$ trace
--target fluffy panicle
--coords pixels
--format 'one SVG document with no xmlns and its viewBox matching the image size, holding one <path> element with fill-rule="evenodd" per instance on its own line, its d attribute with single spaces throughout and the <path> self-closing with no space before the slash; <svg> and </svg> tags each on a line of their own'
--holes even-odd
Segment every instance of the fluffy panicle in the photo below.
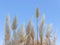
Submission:
<svg viewBox="0 0 60 45">
<path fill-rule="evenodd" d="M 23 31 L 24 31 L 24 25 L 22 24 L 17 33 L 18 37 L 18 42 L 21 43 L 23 42 L 25 37 L 24 38 L 25 35 Z"/>
<path fill-rule="evenodd" d="M 30 32 L 31 28 L 31 19 L 28 23 L 26 30 L 26 34 L 30 34 L 31 30 Z"/>
<path fill-rule="evenodd" d="M 40 26 L 39 30 L 40 28 L 40 40 L 41 44 L 39 45 L 43 45 L 43 32 L 44 24 L 45 16 L 43 14 L 41 21 Z"/>
<path fill-rule="evenodd" d="M 48 38 L 51 36 L 52 24 L 49 24 L 47 28 L 47 29 L 46 33 L 47 31 L 46 36 Z"/>
<path fill-rule="evenodd" d="M 31 37 L 31 19 L 28 23 L 26 30 L 27 40 L 26 41 L 26 45 L 30 45 L 28 44 L 32 45 L 30 44 L 31 42 L 30 43 Z"/>
<path fill-rule="evenodd" d="M 34 25 L 32 24 L 31 28 L 31 32 L 32 42 L 31 40 L 32 44 L 33 45 L 34 45 L 34 36 L 35 34 L 34 29 Z"/>
<path fill-rule="evenodd" d="M 17 33 L 18 33 L 18 36 L 23 37 L 21 36 L 25 33 L 23 33 L 24 27 L 24 25 L 22 24 Z"/>
<path fill-rule="evenodd" d="M 32 25 L 31 34 L 32 39 L 34 39 L 34 27 Z"/>
<path fill-rule="evenodd" d="M 9 23 L 9 19 L 8 15 L 6 19 L 5 30 L 5 45 L 7 45 L 9 43 L 10 35 L 10 30 Z"/>
<path fill-rule="evenodd" d="M 50 23 L 47 28 L 46 35 L 46 45 L 51 45 L 51 41 L 50 36 L 51 38 L 51 33 L 52 25 Z"/>
<path fill-rule="evenodd" d="M 40 17 L 39 16 L 39 8 L 37 8 L 36 11 L 36 18 Z"/>
<path fill-rule="evenodd" d="M 15 17 L 12 24 L 12 28 L 14 31 L 17 27 L 17 20 L 16 15 Z"/>
</svg>

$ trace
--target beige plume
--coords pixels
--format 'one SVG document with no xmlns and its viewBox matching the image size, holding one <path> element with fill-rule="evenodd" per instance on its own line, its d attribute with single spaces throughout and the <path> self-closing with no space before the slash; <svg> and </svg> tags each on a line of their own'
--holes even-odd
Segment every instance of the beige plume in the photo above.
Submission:
<svg viewBox="0 0 60 45">
<path fill-rule="evenodd" d="M 40 33 L 40 43 L 41 41 L 40 45 L 43 45 L 43 32 L 44 26 L 45 16 L 43 15 L 41 19 L 40 28 L 39 27 Z"/>
<path fill-rule="evenodd" d="M 12 24 L 12 28 L 14 31 L 17 27 L 17 20 L 16 15 L 15 17 Z"/>
<path fill-rule="evenodd" d="M 37 8 L 36 11 L 36 18 L 40 17 L 39 16 L 39 8 Z"/>
<path fill-rule="evenodd" d="M 5 30 L 5 45 L 7 45 L 9 43 L 10 37 L 10 30 L 9 21 L 9 17 L 8 15 L 6 19 Z"/>
<path fill-rule="evenodd" d="M 31 33 L 31 19 L 28 23 L 26 30 L 26 33 L 27 35 Z"/>
</svg>

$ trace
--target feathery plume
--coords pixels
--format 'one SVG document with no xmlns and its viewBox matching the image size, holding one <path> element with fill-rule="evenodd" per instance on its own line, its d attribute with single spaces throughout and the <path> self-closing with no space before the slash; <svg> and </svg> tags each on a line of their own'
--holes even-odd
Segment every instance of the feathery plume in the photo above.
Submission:
<svg viewBox="0 0 60 45">
<path fill-rule="evenodd" d="M 31 19 L 28 23 L 26 30 L 26 33 L 27 35 L 30 34 L 31 30 L 30 32 L 31 28 Z"/>
<path fill-rule="evenodd" d="M 24 30 L 24 26 L 23 23 L 17 33 L 18 37 L 19 42 L 18 40 L 19 44 L 20 43 L 24 42 L 25 38 L 25 35 L 23 31 Z"/>
<path fill-rule="evenodd" d="M 6 19 L 5 30 L 5 45 L 7 45 L 9 42 L 10 36 L 10 32 L 9 21 L 9 17 L 8 15 Z"/>
<path fill-rule="evenodd" d="M 51 34 L 52 24 L 49 24 L 47 28 L 46 35 L 46 45 L 51 45 L 51 38 L 50 40 Z"/>
<path fill-rule="evenodd" d="M 41 44 L 39 45 L 43 45 L 43 30 L 44 26 L 45 16 L 43 15 L 41 20 L 40 27 L 40 40 Z"/>
<path fill-rule="evenodd" d="M 47 31 L 46 37 L 49 38 L 51 36 L 52 24 L 49 24 L 47 28 L 47 30 L 46 33 Z"/>
<path fill-rule="evenodd" d="M 32 23 L 31 31 L 32 43 L 32 45 L 34 45 L 34 36 L 35 32 L 34 31 L 34 27 Z"/>
<path fill-rule="evenodd" d="M 34 27 L 32 27 L 31 32 L 31 36 L 33 40 L 34 38 Z"/>
<path fill-rule="evenodd" d="M 31 35 L 31 19 L 28 23 L 26 30 L 27 40 L 26 41 L 26 45 L 29 45 L 30 43 L 31 37 L 30 33 Z"/>
<path fill-rule="evenodd" d="M 12 24 L 12 28 L 14 31 L 17 27 L 17 20 L 16 15 L 15 17 Z"/>
<path fill-rule="evenodd" d="M 40 17 L 39 16 L 39 8 L 37 8 L 36 11 L 36 18 Z"/>
</svg>

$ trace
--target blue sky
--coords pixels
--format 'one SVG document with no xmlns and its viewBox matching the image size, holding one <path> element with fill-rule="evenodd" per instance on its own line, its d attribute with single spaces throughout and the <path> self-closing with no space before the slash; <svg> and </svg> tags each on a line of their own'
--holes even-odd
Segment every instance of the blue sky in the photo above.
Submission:
<svg viewBox="0 0 60 45">
<path fill-rule="evenodd" d="M 11 25 L 13 20 L 11 20 L 15 17 L 13 16 L 17 16 L 18 20 L 18 25 L 19 23 L 18 27 L 23 23 L 27 24 L 28 20 L 33 16 L 33 22 L 36 22 L 35 21 L 35 11 L 38 6 L 40 10 L 40 18 L 44 12 L 45 16 L 45 23 L 47 24 L 52 23 L 53 25 L 53 32 L 56 31 L 57 31 L 57 36 L 56 45 L 59 45 L 60 43 L 60 34 L 59 36 L 60 32 L 60 29 L 59 31 L 60 27 L 60 0 L 0 0 L 0 45 L 5 45 L 3 44 L 4 42 L 4 30 L 5 32 L 4 28 L 5 20 L 7 15 L 9 14 L 10 18 L 10 25 Z M 35 24 L 36 23 L 34 23 L 34 24 Z"/>
</svg>

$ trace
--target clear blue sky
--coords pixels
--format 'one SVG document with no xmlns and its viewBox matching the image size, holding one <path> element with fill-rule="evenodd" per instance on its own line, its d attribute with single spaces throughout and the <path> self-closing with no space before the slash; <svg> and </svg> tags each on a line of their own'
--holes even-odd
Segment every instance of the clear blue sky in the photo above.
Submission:
<svg viewBox="0 0 60 45">
<path fill-rule="evenodd" d="M 60 32 L 60 0 L 0 0 L 0 45 L 5 45 L 3 44 L 4 42 L 4 26 L 6 17 L 8 14 L 9 12 L 10 20 L 10 25 L 11 25 L 13 20 L 11 20 L 15 17 L 13 16 L 17 16 L 18 20 L 18 25 L 19 23 L 18 27 L 24 22 L 26 25 L 31 16 L 34 16 L 33 23 L 35 19 L 35 11 L 36 7 L 39 7 L 40 9 L 40 15 L 42 16 L 43 13 L 45 13 L 45 18 L 46 16 L 45 21 L 46 24 L 53 23 L 53 31 L 57 31 L 57 36 L 56 45 L 59 45 L 60 43 L 60 34 L 59 36 Z"/>
</svg>

